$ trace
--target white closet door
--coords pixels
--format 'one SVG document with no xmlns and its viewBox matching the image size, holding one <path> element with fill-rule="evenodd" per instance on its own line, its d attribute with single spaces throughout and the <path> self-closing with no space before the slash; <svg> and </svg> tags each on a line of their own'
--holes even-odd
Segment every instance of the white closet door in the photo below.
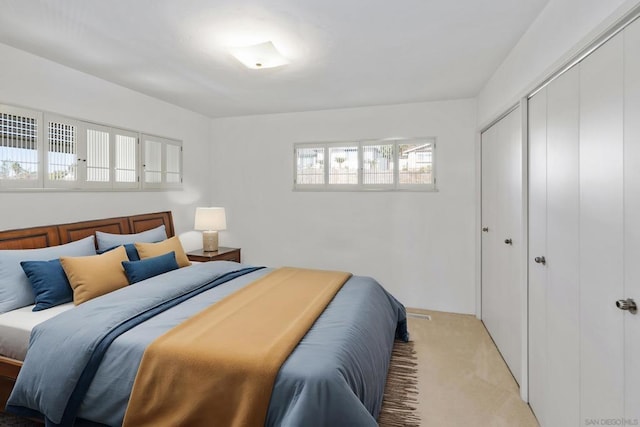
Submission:
<svg viewBox="0 0 640 427">
<path fill-rule="evenodd" d="M 623 340 L 623 312 L 615 308 L 615 302 L 623 292 L 623 51 L 623 39 L 620 33 L 584 60 L 580 66 L 580 287 L 580 337 L 581 421 L 608 418 L 618 418 L 624 413 Z"/>
<path fill-rule="evenodd" d="M 625 231 L 624 290 L 618 299 L 634 298 L 636 303 L 640 303 L 640 21 L 636 21 L 624 31 L 625 82 L 624 87 L 625 97 L 624 136 L 625 222 L 624 227 Z M 640 420 L 640 314 L 625 313 L 623 317 L 625 337 L 625 420 Z"/>
<path fill-rule="evenodd" d="M 501 265 L 505 280 L 502 281 L 502 299 L 505 303 L 501 308 L 503 320 L 501 334 L 503 341 L 501 351 L 516 381 L 520 384 L 522 371 L 522 283 L 521 279 L 522 215 L 522 176 L 521 111 L 518 107 L 506 117 L 504 125 L 500 129 L 501 137 L 501 148 L 503 152 L 503 172 L 500 191 L 502 198 L 499 211 L 503 214 L 501 220 L 505 227 L 502 235 L 498 237 L 501 245 L 502 261 Z M 512 243 L 506 244 L 507 239 Z"/>
<path fill-rule="evenodd" d="M 580 426 L 580 368 L 580 308 L 577 302 L 580 297 L 580 151 L 580 67 L 574 67 L 550 84 L 547 89 L 547 193 L 546 197 L 547 221 L 547 237 L 546 264 L 544 268 L 547 272 L 546 297 L 547 341 L 548 355 L 546 377 L 546 418 L 548 426 Z"/>
<path fill-rule="evenodd" d="M 528 295 L 529 307 L 528 315 L 529 323 L 529 403 L 542 426 L 552 425 L 547 422 L 547 339 L 547 319 L 546 315 L 547 293 L 547 268 L 543 264 L 534 262 L 534 257 L 546 256 L 547 218 L 546 198 L 547 194 L 547 174 L 546 167 L 547 145 L 547 88 L 544 88 L 529 100 L 528 108 L 529 150 L 529 175 L 528 179 L 529 191 L 529 287 Z"/>
<path fill-rule="evenodd" d="M 482 256 L 482 318 L 486 328 L 497 332 L 499 323 L 499 307 L 500 301 L 487 297 L 499 291 L 497 288 L 499 277 L 497 269 L 499 265 L 497 253 L 499 249 L 496 238 L 498 221 L 497 219 L 498 203 L 497 197 L 499 192 L 498 187 L 498 170 L 499 166 L 498 157 L 499 152 L 497 127 L 493 126 L 482 134 L 481 146 L 482 158 Z"/>
<path fill-rule="evenodd" d="M 482 233 L 482 319 L 502 355 L 517 381 L 521 381 L 521 290 L 519 249 L 521 245 L 520 237 L 522 196 L 520 118 L 520 109 L 517 108 L 482 134 L 482 225 L 489 230 Z M 508 239 L 512 243 L 504 243 Z"/>
</svg>

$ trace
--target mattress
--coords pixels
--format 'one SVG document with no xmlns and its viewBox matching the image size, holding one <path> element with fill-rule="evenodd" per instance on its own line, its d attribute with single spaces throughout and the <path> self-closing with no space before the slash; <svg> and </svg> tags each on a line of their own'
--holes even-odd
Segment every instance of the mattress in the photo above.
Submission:
<svg viewBox="0 0 640 427">
<path fill-rule="evenodd" d="M 0 314 L 0 356 L 3 356 L 22 361 L 24 360 L 28 348 L 31 331 L 37 325 L 57 315 L 74 307 L 74 303 L 70 302 L 65 304 L 44 310 L 33 312 L 33 305 L 14 310 L 6 313 Z"/>
</svg>

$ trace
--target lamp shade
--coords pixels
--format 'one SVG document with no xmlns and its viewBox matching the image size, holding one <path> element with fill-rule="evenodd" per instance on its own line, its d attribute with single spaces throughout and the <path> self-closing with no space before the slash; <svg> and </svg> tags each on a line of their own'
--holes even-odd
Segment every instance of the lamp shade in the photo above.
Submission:
<svg viewBox="0 0 640 427">
<path fill-rule="evenodd" d="M 226 218 L 225 209 L 221 207 L 196 207 L 195 222 L 195 229 L 200 230 L 207 231 L 211 230 L 216 231 L 226 230 Z"/>
</svg>

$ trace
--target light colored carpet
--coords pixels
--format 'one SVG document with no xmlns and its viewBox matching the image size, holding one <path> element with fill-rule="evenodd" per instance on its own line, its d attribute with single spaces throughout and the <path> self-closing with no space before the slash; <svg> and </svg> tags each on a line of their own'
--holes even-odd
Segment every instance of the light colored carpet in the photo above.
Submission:
<svg viewBox="0 0 640 427">
<path fill-rule="evenodd" d="M 482 323 L 475 316 L 411 309 L 411 312 L 427 314 L 431 316 L 431 320 L 409 317 L 408 326 L 418 358 L 418 386 L 419 390 L 418 409 L 422 426 L 453 427 L 481 426 L 486 427 L 538 427 L 537 422 L 529 406 L 520 399 L 518 386 Z"/>
</svg>

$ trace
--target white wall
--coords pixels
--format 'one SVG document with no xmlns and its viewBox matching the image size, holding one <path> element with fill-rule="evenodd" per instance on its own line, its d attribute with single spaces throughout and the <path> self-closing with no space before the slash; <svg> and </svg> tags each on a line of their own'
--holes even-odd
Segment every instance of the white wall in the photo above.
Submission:
<svg viewBox="0 0 640 427">
<path fill-rule="evenodd" d="M 474 279 L 475 269 L 474 246 L 475 195 L 474 132 L 476 124 L 476 104 L 474 100 L 453 101 L 218 119 L 212 121 L 214 181 L 211 191 L 213 205 L 227 207 L 228 231 L 220 233 L 221 245 L 242 247 L 243 261 L 251 264 L 273 266 L 287 265 L 348 270 L 356 274 L 373 276 L 407 306 L 466 313 L 474 313 L 475 296 Z M 293 142 L 338 141 L 394 136 L 437 136 L 437 175 L 439 192 L 392 193 L 388 192 L 293 192 Z"/>
<path fill-rule="evenodd" d="M 211 170 L 208 166 L 210 145 L 209 133 L 210 119 L 186 110 L 5 45 L 0 44 L 0 103 L 15 105 L 50 111 L 79 118 L 184 140 L 184 191 L 158 192 L 39 192 L 0 193 L 0 229 L 7 229 L 165 210 L 172 210 L 177 231 L 182 232 L 193 228 L 193 217 L 196 205 L 208 205 L 209 200 L 208 183 L 211 178 Z"/>
<path fill-rule="evenodd" d="M 514 104 L 548 76 L 590 43 L 635 6 L 640 4 L 640 0 L 550 0 L 548 4 L 483 88 L 478 97 L 478 122 L 482 128 Z"/>
</svg>

